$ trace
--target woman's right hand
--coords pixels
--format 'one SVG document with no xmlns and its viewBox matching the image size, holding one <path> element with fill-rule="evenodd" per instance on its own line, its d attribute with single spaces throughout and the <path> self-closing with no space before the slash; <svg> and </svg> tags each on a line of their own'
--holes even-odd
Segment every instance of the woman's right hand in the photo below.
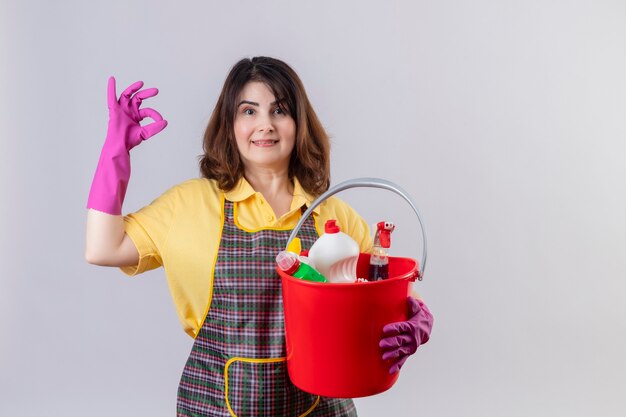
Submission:
<svg viewBox="0 0 626 417">
<path fill-rule="evenodd" d="M 116 92 L 116 79 L 111 76 L 108 81 L 108 97 L 109 118 L 107 134 L 93 180 L 87 204 L 88 211 L 85 255 L 88 262 L 100 265 L 120 266 L 137 264 L 139 257 L 138 252 L 130 238 L 126 235 L 121 211 L 131 172 L 129 151 L 143 141 L 158 133 L 167 126 L 167 122 L 156 110 L 149 108 L 141 109 L 142 100 L 156 96 L 159 91 L 155 88 L 141 90 L 143 81 L 136 82 L 124 90 L 118 100 Z M 141 121 L 147 117 L 153 119 L 152 123 L 142 126 Z"/>
<path fill-rule="evenodd" d="M 108 96 L 109 122 L 105 146 L 119 147 L 123 144 L 125 150 L 129 151 L 143 141 L 162 131 L 167 125 L 167 121 L 155 110 L 151 108 L 140 108 L 142 101 L 158 94 L 158 88 L 151 88 L 140 90 L 145 84 L 141 81 L 137 81 L 125 89 L 118 100 L 116 90 L 116 80 L 112 75 L 108 81 Z M 152 123 L 141 127 L 140 122 L 147 117 L 154 119 Z"/>
<path fill-rule="evenodd" d="M 108 97 L 109 119 L 107 134 L 92 184 L 88 200 L 87 207 L 112 215 L 121 215 L 121 210 L 131 172 L 129 151 L 144 140 L 149 138 L 162 130 L 167 126 L 167 121 L 155 110 L 150 108 L 140 109 L 142 100 L 157 95 L 159 90 L 152 88 L 139 91 L 144 84 L 141 80 L 129 86 L 117 99 L 115 77 L 110 77 L 108 81 Z M 143 126 L 139 123 L 146 117 L 152 118 L 154 122 Z"/>
</svg>

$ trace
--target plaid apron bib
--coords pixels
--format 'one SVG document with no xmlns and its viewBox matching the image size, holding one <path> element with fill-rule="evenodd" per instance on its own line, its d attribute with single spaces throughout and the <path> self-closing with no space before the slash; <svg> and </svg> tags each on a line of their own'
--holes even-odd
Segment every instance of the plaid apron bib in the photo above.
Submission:
<svg viewBox="0 0 626 417">
<path fill-rule="evenodd" d="M 275 255 L 285 247 L 291 230 L 272 230 L 244 231 L 234 222 L 234 203 L 226 200 L 224 204 L 224 224 L 214 272 L 212 301 L 204 323 L 196 339 L 182 375 L 178 391 L 177 417 L 222 416 L 277 416 L 297 417 L 302 416 L 329 417 L 334 416 L 357 416 L 352 400 L 321 397 L 304 392 L 293 385 L 288 376 L 285 360 L 286 353 L 281 281 L 275 270 Z M 299 236 L 303 249 L 309 249 L 318 236 L 313 219 L 311 215 L 300 228 Z"/>
</svg>

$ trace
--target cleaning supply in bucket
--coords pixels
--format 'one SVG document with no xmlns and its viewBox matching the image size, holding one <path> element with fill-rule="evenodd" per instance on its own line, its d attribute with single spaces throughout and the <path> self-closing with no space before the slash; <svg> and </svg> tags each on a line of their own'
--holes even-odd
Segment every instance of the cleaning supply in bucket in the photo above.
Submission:
<svg viewBox="0 0 626 417">
<path fill-rule="evenodd" d="M 386 279 L 389 277 L 388 264 L 388 255 L 387 251 L 390 247 L 390 237 L 395 227 L 394 223 L 382 221 L 377 223 L 372 252 L 370 259 L 370 264 L 368 280 L 371 281 L 378 281 Z"/>
<path fill-rule="evenodd" d="M 301 262 L 297 255 L 295 253 L 287 251 L 280 251 L 276 257 L 276 262 L 279 268 L 287 274 L 304 280 L 316 282 L 327 282 L 324 276 L 308 264 Z"/>
<path fill-rule="evenodd" d="M 290 243 L 286 249 L 288 251 L 293 253 L 298 254 L 301 252 L 301 242 L 300 238 L 296 237 L 295 237 Z"/>
<path fill-rule="evenodd" d="M 325 233 L 316 240 L 309 251 L 308 258 L 315 267 L 329 282 L 336 283 L 351 283 L 356 281 L 357 263 L 360 251 L 358 243 L 348 235 L 342 232 L 335 219 L 329 219 L 325 225 Z"/>
</svg>

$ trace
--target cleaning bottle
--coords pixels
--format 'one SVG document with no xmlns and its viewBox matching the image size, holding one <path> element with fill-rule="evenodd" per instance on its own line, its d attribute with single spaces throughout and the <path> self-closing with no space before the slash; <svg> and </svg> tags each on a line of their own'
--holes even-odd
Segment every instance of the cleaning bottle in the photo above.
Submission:
<svg viewBox="0 0 626 417">
<path fill-rule="evenodd" d="M 386 279 L 389 277 L 388 266 L 388 255 L 387 251 L 390 247 L 390 236 L 396 226 L 393 223 L 381 221 L 377 224 L 372 251 L 370 259 L 370 263 L 368 281 L 378 281 Z"/>
<path fill-rule="evenodd" d="M 316 282 L 328 282 L 323 275 L 306 263 L 300 261 L 298 257 L 295 253 L 287 251 L 280 251 L 276 257 L 276 262 L 279 268 L 287 274 L 304 280 Z"/>
<path fill-rule="evenodd" d="M 325 233 L 316 240 L 309 251 L 308 258 L 319 272 L 326 277 L 329 282 L 338 283 L 347 283 L 356 281 L 356 268 L 360 250 L 358 243 L 348 235 L 342 232 L 334 219 L 326 221 L 325 228 Z"/>
<path fill-rule="evenodd" d="M 295 237 L 288 245 L 286 250 L 293 253 L 298 254 L 301 252 L 301 241 L 299 237 Z"/>
</svg>

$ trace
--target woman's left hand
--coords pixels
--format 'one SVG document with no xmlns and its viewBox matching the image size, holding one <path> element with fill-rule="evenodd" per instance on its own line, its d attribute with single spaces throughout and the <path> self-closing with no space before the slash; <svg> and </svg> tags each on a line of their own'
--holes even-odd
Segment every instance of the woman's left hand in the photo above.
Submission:
<svg viewBox="0 0 626 417">
<path fill-rule="evenodd" d="M 422 301 L 409 296 L 407 299 L 408 317 L 407 321 L 393 323 L 386 325 L 383 329 L 383 337 L 379 344 L 383 351 L 382 360 L 392 359 L 392 364 L 389 370 L 390 374 L 398 372 L 409 356 L 416 352 L 417 348 L 421 345 L 426 343 L 429 339 L 433 323 L 433 317 L 426 305 Z"/>
</svg>

